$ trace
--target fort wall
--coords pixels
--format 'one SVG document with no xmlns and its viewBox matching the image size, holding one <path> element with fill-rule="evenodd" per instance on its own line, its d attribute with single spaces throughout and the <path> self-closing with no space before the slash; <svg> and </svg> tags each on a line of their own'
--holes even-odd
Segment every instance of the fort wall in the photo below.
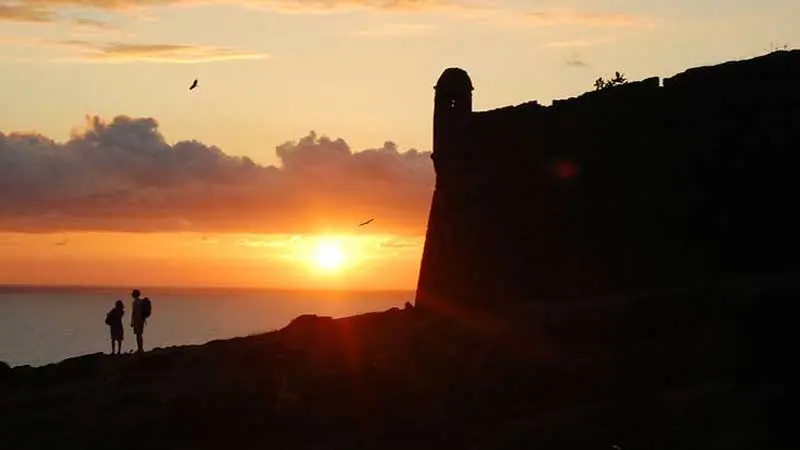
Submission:
<svg viewBox="0 0 800 450">
<path fill-rule="evenodd" d="M 592 92 L 544 106 L 534 102 L 487 111 L 472 112 L 472 82 L 462 69 L 447 69 L 436 86 L 433 157 L 437 179 L 431 209 L 416 298 L 417 305 L 434 309 L 495 308 L 520 302 L 545 302 L 675 288 L 720 280 L 792 272 L 800 269 L 798 208 L 800 145 L 800 51 L 781 51 L 753 59 L 691 69 L 663 81 L 653 78 Z"/>
</svg>

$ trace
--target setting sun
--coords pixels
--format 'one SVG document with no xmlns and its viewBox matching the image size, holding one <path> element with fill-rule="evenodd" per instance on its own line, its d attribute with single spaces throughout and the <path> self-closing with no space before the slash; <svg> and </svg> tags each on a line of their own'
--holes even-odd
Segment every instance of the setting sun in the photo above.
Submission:
<svg viewBox="0 0 800 450">
<path fill-rule="evenodd" d="M 329 271 L 335 270 L 341 268 L 344 259 L 344 255 L 342 251 L 341 247 L 338 243 L 331 241 L 320 241 L 316 247 L 313 256 L 315 267 L 322 270 Z"/>
</svg>

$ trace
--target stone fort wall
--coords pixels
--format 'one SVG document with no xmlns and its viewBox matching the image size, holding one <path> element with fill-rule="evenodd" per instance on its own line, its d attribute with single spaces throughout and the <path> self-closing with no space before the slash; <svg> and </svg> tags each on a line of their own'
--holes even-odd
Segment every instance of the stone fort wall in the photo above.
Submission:
<svg viewBox="0 0 800 450">
<path fill-rule="evenodd" d="M 482 112 L 472 112 L 472 85 L 467 73 L 457 68 L 445 71 L 436 87 L 433 155 L 437 181 L 433 197 L 416 298 L 417 305 L 434 309 L 497 308 L 520 302 L 546 302 L 676 288 L 722 280 L 792 272 L 800 268 L 798 254 L 800 171 L 800 51 L 781 51 L 753 59 L 691 69 L 662 81 L 654 78 L 589 93 L 545 107 L 534 102 Z"/>
</svg>

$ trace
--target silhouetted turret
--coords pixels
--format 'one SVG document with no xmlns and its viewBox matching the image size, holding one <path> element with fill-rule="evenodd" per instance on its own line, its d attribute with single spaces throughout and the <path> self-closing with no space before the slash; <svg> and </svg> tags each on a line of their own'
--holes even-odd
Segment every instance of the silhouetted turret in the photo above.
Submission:
<svg viewBox="0 0 800 450">
<path fill-rule="evenodd" d="M 459 204 L 451 201 L 458 197 L 453 194 L 459 190 L 458 185 L 463 183 L 460 177 L 462 161 L 457 155 L 465 148 L 463 140 L 472 117 L 472 97 L 473 85 L 467 72 L 458 68 L 448 68 L 441 75 L 435 87 L 433 138 L 433 151 L 431 156 L 436 173 L 436 187 L 433 195 L 431 212 L 428 224 L 422 271 L 427 276 L 420 276 L 417 292 L 416 304 L 424 309 L 434 307 L 438 309 L 445 307 L 447 297 L 452 299 L 454 292 L 447 280 L 461 278 L 464 269 L 470 267 L 471 262 L 457 259 L 447 262 L 446 258 L 451 258 L 450 251 L 458 246 L 466 239 L 463 233 L 465 229 L 463 221 L 464 215 L 456 213 L 453 208 L 460 209 Z M 458 294 L 461 300 L 466 300 L 467 292 Z"/>
<path fill-rule="evenodd" d="M 435 87 L 434 112 L 433 147 L 432 157 L 435 166 L 440 163 L 439 155 L 447 155 L 457 150 L 459 136 L 463 135 L 464 129 L 472 111 L 472 95 L 473 87 L 470 77 L 464 70 L 457 68 L 448 68 L 441 75 Z"/>
</svg>

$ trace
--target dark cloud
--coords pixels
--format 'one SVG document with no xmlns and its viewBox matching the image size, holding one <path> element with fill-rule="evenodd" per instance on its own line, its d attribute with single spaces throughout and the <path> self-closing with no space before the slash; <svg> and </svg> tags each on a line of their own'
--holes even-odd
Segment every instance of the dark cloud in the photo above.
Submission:
<svg viewBox="0 0 800 450">
<path fill-rule="evenodd" d="M 228 156 L 218 148 L 193 141 L 183 141 L 169 146 L 160 132 L 156 119 L 118 116 L 108 123 L 95 116 L 87 119 L 87 129 L 62 144 L 39 134 L 23 133 L 0 134 L 0 231 L 48 232 L 76 230 L 141 231 L 170 231 L 303 232 L 321 230 L 353 230 L 364 217 L 377 217 L 375 230 L 380 232 L 419 233 L 424 230 L 435 176 L 428 153 L 411 150 L 400 152 L 394 143 L 388 141 L 380 148 L 354 152 L 344 140 L 310 134 L 295 142 L 287 142 L 276 148 L 280 166 L 262 166 L 245 157 Z"/>
<path fill-rule="evenodd" d="M 583 67 L 587 67 L 589 64 L 583 60 L 573 57 L 574 58 L 569 58 L 564 62 L 569 66 L 582 68 Z"/>
</svg>

